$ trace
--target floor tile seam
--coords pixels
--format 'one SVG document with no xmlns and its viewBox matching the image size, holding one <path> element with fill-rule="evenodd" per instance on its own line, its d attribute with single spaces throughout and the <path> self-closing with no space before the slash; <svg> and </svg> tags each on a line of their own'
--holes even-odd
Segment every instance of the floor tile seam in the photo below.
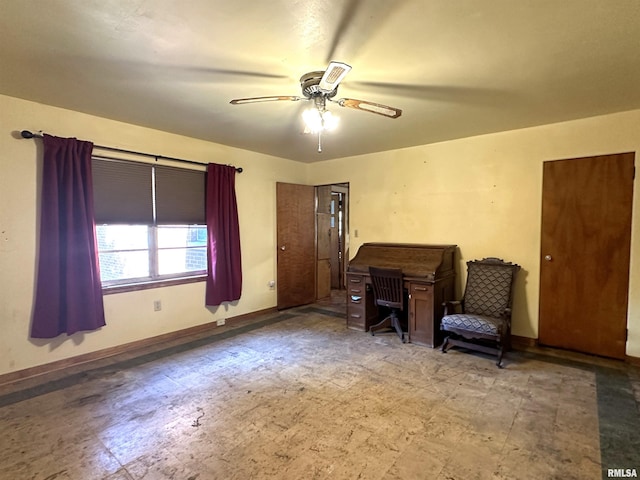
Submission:
<svg viewBox="0 0 640 480">
<path fill-rule="evenodd" d="M 467 424 L 469 425 L 465 425 L 458 443 L 465 443 L 469 444 L 468 439 L 472 439 L 476 434 L 483 435 L 477 431 L 477 427 L 472 423 Z M 497 450 L 501 456 L 508 442 L 509 437 L 513 428 L 513 425 L 515 421 L 515 415 L 514 415 L 508 428 L 508 431 L 504 432 L 504 440 L 500 441 L 500 444 Z M 482 412 L 480 410 L 472 411 L 472 418 L 477 417 L 482 415 Z"/>
<path fill-rule="evenodd" d="M 147 478 L 150 473 L 148 469 L 146 473 L 143 477 L 135 476 L 130 470 L 134 464 L 139 462 L 146 457 L 150 457 L 153 456 L 153 453 L 146 453 L 139 456 L 127 463 L 123 465 L 121 461 L 114 456 L 114 457 L 130 477 L 131 479 L 142 478 Z M 173 453 L 172 448 L 164 448 L 161 452 L 165 455 L 169 454 L 175 463 L 188 468 L 186 464 L 177 456 Z M 171 444 L 168 445 L 171 446 Z"/>
<path fill-rule="evenodd" d="M 122 469 L 126 469 L 125 465 L 124 465 L 104 442 L 96 432 L 92 432 L 92 436 L 94 440 L 98 442 L 104 451 L 108 452 L 109 456 L 120 466 L 114 472 L 110 472 L 110 476 Z M 130 475 L 128 471 L 127 470 L 127 474 Z"/>
<path fill-rule="evenodd" d="M 501 453 L 502 455 L 508 451 L 508 445 L 512 445 L 509 441 L 513 432 L 517 417 L 524 398 L 520 398 L 519 406 L 515 409 L 515 413 L 512 418 L 509 427 L 508 432 L 505 437 L 505 441 L 502 448 Z"/>
</svg>

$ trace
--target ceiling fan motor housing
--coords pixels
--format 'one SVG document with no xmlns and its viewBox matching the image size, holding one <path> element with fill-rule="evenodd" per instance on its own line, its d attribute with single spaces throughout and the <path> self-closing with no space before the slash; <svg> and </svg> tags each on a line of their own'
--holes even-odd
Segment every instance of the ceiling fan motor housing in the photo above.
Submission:
<svg viewBox="0 0 640 480">
<path fill-rule="evenodd" d="M 300 79 L 301 86 L 303 95 L 307 98 L 313 98 L 319 96 L 324 96 L 327 98 L 333 98 L 337 93 L 337 87 L 332 91 L 328 93 L 323 91 L 319 88 L 319 84 L 325 72 L 323 71 L 315 71 L 304 74 Z"/>
</svg>

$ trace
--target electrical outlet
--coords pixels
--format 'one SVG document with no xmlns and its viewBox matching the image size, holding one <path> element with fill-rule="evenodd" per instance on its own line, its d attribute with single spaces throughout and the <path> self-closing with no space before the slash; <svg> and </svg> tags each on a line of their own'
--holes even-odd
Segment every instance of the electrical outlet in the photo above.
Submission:
<svg viewBox="0 0 640 480">
<path fill-rule="evenodd" d="M 155 311 L 161 311 L 162 307 L 161 301 L 159 300 L 155 300 L 153 303 L 154 312 Z"/>
<path fill-rule="evenodd" d="M 217 326 L 224 326 L 225 324 L 225 319 L 218 319 L 217 322 Z"/>
</svg>

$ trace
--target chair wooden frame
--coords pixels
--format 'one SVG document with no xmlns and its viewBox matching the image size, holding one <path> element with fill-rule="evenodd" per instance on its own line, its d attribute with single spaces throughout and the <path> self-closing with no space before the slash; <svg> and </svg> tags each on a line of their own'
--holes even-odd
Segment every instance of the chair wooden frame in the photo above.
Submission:
<svg viewBox="0 0 640 480">
<path fill-rule="evenodd" d="M 369 271 L 376 305 L 389 308 L 391 313 L 377 324 L 371 326 L 369 330 L 372 335 L 377 331 L 384 328 L 390 328 L 395 331 L 404 344 L 408 339 L 408 333 L 403 331 L 398 314 L 404 310 L 403 274 L 401 269 L 393 269 L 370 266 Z"/>
<path fill-rule="evenodd" d="M 521 266 L 493 257 L 467 262 L 468 270 L 467 281 L 463 298 L 458 301 L 448 301 L 444 303 L 444 314 L 441 324 L 441 330 L 449 333 L 442 344 L 442 352 L 446 353 L 451 346 L 456 346 L 497 355 L 496 365 L 501 368 L 504 354 L 510 347 L 512 305 L 513 289 L 515 277 Z M 484 308 L 481 300 L 475 299 L 473 309 L 468 310 L 467 296 L 472 288 L 476 292 L 483 288 L 478 278 L 482 269 L 491 269 L 495 272 L 499 272 L 503 279 L 503 284 L 493 287 L 501 291 L 491 292 L 492 285 L 487 285 L 486 298 L 491 297 L 492 293 L 500 296 L 499 306 L 496 312 L 496 305 Z M 458 322 L 448 322 L 457 316 L 472 320 L 481 325 L 491 325 L 495 328 L 495 332 L 488 332 L 466 327 Z M 482 309 L 495 311 L 492 315 Z"/>
</svg>

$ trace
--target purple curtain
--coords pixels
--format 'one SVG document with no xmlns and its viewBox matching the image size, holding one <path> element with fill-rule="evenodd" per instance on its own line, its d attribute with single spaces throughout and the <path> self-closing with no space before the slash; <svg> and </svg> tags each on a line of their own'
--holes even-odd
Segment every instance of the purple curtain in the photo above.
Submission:
<svg viewBox="0 0 640 480">
<path fill-rule="evenodd" d="M 104 312 L 95 231 L 91 163 L 92 143 L 71 138 L 67 139 L 44 135 L 44 150 L 38 272 L 31 334 L 32 338 L 53 338 L 63 333 L 70 335 L 78 331 L 95 330 L 105 325 Z"/>
<path fill-rule="evenodd" d="M 235 187 L 235 177 L 236 171 L 234 167 L 215 164 L 209 164 L 207 168 L 206 189 L 206 203 L 205 210 L 207 226 L 207 249 L 208 271 L 206 285 L 206 306 L 217 306 L 224 302 L 238 300 L 241 294 L 242 284 L 241 258 L 239 228 Z"/>
</svg>

